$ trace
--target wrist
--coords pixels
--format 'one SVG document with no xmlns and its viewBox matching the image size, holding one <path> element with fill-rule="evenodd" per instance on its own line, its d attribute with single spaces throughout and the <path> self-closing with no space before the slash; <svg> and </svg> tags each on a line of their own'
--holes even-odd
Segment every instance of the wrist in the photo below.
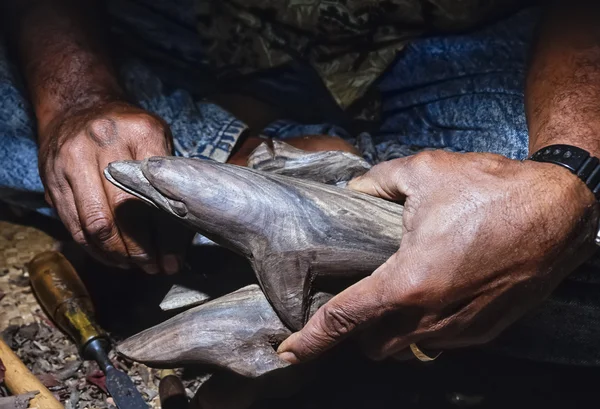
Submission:
<svg viewBox="0 0 600 409">
<path fill-rule="evenodd" d="M 530 156 L 548 146 L 561 144 L 575 146 L 588 152 L 593 156 L 600 157 L 600 124 L 596 125 L 593 121 L 588 121 L 588 127 L 583 128 L 576 126 L 570 126 L 562 132 L 559 132 L 565 127 L 554 129 L 550 132 L 542 130 L 530 138 L 529 155 Z"/>
<path fill-rule="evenodd" d="M 550 145 L 533 154 L 528 161 L 532 167 L 538 169 L 538 173 L 546 186 L 554 192 L 550 195 L 557 200 L 556 204 L 563 210 L 565 216 L 572 215 L 578 215 L 577 219 L 580 221 L 584 219 L 589 221 L 582 225 L 581 233 L 588 237 L 600 245 L 600 239 L 597 216 L 599 211 L 600 189 L 600 161 L 584 150 L 567 145 Z"/>
<path fill-rule="evenodd" d="M 87 91 L 75 96 L 71 99 L 59 104 L 45 103 L 41 103 L 36 106 L 35 110 L 37 122 L 38 133 L 41 143 L 48 135 L 52 134 L 51 130 L 55 124 L 64 122 L 68 118 L 82 113 L 82 112 L 100 109 L 108 104 L 125 102 L 125 97 L 121 93 L 105 89 L 100 89 L 96 89 Z"/>
</svg>

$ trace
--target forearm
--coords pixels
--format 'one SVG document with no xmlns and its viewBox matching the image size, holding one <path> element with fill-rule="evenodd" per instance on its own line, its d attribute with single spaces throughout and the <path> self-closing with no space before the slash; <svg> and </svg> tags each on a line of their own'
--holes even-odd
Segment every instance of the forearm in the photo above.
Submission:
<svg viewBox="0 0 600 409">
<path fill-rule="evenodd" d="M 107 49 L 104 43 L 102 30 L 97 23 L 99 15 L 96 2 L 90 0 L 86 2 L 67 0 L 40 1 L 36 0 L 10 0 L 5 2 L 6 9 L 4 13 L 11 31 L 9 36 L 18 55 L 22 72 L 26 81 L 37 120 L 39 133 L 41 138 L 46 134 L 45 130 L 54 118 L 70 110 L 89 107 L 107 100 L 122 98 L 123 92 L 117 81 Z"/>
<path fill-rule="evenodd" d="M 554 2 L 554 6 L 549 6 L 541 24 L 536 45 L 534 49 L 527 79 L 526 96 L 526 109 L 530 138 L 529 151 L 533 153 L 545 146 L 558 143 L 574 145 L 587 150 L 600 157 L 600 27 L 597 22 L 600 15 L 600 5 L 595 2 L 570 0 Z"/>
</svg>

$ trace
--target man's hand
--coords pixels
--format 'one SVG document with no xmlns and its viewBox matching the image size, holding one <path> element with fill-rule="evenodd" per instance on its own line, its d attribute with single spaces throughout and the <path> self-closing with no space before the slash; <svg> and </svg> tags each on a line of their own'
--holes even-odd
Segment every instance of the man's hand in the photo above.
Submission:
<svg viewBox="0 0 600 409">
<path fill-rule="evenodd" d="M 370 172 L 350 183 L 352 189 L 394 201 L 405 201 L 404 234 L 399 250 L 370 276 L 343 291 L 318 310 L 302 330 L 290 336 L 279 348 L 280 357 L 293 362 L 304 361 L 315 357 L 347 337 L 361 331 L 360 340 L 368 355 L 377 360 L 401 353 L 412 343 L 418 343 L 419 347 L 440 350 L 485 343 L 546 297 L 592 251 L 597 217 L 597 207 L 592 193 L 578 178 L 559 166 L 531 161 L 519 162 L 496 155 L 479 153 L 462 154 L 434 151 L 377 165 Z"/>
<path fill-rule="evenodd" d="M 162 271 L 173 273 L 179 269 L 181 260 L 179 256 L 193 235 L 169 219 L 167 224 L 153 214 L 152 210 L 105 180 L 103 170 L 112 161 L 171 154 L 171 136 L 168 128 L 162 120 L 126 102 L 126 95 L 119 83 L 106 42 L 106 16 L 103 2 L 94 0 L 84 2 L 73 0 L 10 0 L 2 2 L 0 15 L 9 31 L 7 38 L 19 57 L 21 71 L 25 79 L 37 121 L 40 175 L 45 186 L 47 200 L 54 208 L 74 238 L 101 261 L 125 267 L 134 264 L 151 273 Z"/>
<path fill-rule="evenodd" d="M 191 234 L 173 221 L 160 219 L 151 209 L 130 195 L 112 185 L 103 176 L 104 169 L 110 162 L 118 160 L 140 160 L 148 157 L 170 155 L 172 151 L 171 135 L 167 125 L 160 119 L 132 105 L 122 102 L 100 103 L 92 108 L 57 116 L 45 129 L 45 134 L 40 136 L 40 173 L 46 189 L 47 200 L 57 211 L 61 219 L 76 240 L 100 260 L 123 267 L 135 264 L 149 273 L 167 272 L 175 273 L 180 267 L 182 253 L 191 238 Z"/>
</svg>

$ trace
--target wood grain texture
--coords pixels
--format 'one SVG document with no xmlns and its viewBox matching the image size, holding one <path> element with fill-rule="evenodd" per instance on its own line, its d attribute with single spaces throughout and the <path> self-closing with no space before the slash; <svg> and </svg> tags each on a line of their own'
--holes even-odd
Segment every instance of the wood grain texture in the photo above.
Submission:
<svg viewBox="0 0 600 409">
<path fill-rule="evenodd" d="M 357 280 L 371 273 L 398 249 L 402 232 L 402 206 L 353 191 L 312 181 L 209 161 L 170 157 L 154 157 L 141 162 L 130 161 L 113 163 L 106 169 L 112 180 L 132 193 L 150 200 L 158 207 L 176 216 L 210 239 L 247 257 L 250 261 L 265 294 L 286 325 L 295 330 L 301 328 L 307 318 L 311 297 L 319 286 L 319 281 L 335 286 L 336 277 L 346 283 L 350 279 Z"/>
<path fill-rule="evenodd" d="M 255 271 L 261 287 L 248 286 L 239 294 L 233 293 L 194 308 L 131 338 L 119 346 L 118 350 L 132 359 L 154 365 L 177 366 L 188 363 L 207 364 L 229 369 L 244 376 L 255 377 L 280 368 L 275 351 L 266 347 L 264 337 L 271 331 L 270 345 L 282 335 L 301 328 L 308 318 L 334 294 L 372 272 L 398 249 L 402 233 L 402 206 L 339 187 L 369 168 L 365 161 L 351 154 L 309 153 L 281 144 L 275 144 L 273 150 L 262 144 L 250 157 L 250 165 L 261 169 L 252 169 L 208 161 L 179 158 L 151 158 L 141 162 L 125 161 L 111 164 L 105 172 L 108 179 L 118 186 L 176 217 L 210 239 L 247 257 Z M 227 336 L 237 334 L 230 343 Z M 215 343 L 215 337 L 227 341 Z"/>
<path fill-rule="evenodd" d="M 0 358 L 6 368 L 4 382 L 10 392 L 15 395 L 27 394 L 34 391 L 39 391 L 30 401 L 30 408 L 47 409 L 63 409 L 63 406 L 54 396 L 29 370 L 12 350 L 8 346 L 1 338 L 0 341 Z"/>
<path fill-rule="evenodd" d="M 228 369 L 246 377 L 256 377 L 289 365 L 278 358 L 275 349 L 291 332 L 281 321 L 257 284 L 253 284 L 209 302 L 186 311 L 158 325 L 129 338 L 117 346 L 117 352 L 131 359 L 155 367 L 177 367 L 188 364 L 201 364 Z"/>
<path fill-rule="evenodd" d="M 370 164 L 363 159 L 351 153 L 340 151 L 330 151 L 308 152 L 297 148 L 278 140 L 272 140 L 273 149 L 264 142 L 253 151 L 248 160 L 248 167 L 254 169 L 282 175 L 311 180 L 322 183 L 345 187 L 348 181 L 367 172 L 371 168 Z"/>
</svg>

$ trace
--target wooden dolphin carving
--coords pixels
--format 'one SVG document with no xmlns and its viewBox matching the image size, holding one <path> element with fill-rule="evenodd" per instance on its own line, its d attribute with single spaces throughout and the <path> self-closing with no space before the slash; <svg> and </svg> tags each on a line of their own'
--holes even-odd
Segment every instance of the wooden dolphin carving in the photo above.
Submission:
<svg viewBox="0 0 600 409">
<path fill-rule="evenodd" d="M 256 377 L 288 365 L 277 357 L 276 348 L 291 332 L 281 321 L 258 286 L 253 284 L 186 311 L 156 326 L 137 334 L 118 345 L 117 351 L 123 355 L 137 361 L 156 367 L 192 364 L 201 364 L 228 369 L 246 377 Z"/>
<path fill-rule="evenodd" d="M 105 173 L 113 183 L 153 205 L 170 213 L 212 240 L 247 257 L 256 273 L 262 292 L 256 287 L 243 289 L 244 302 L 234 303 L 225 297 L 241 300 L 235 293 L 208 302 L 128 339 L 118 347 L 119 351 L 132 359 L 156 365 L 177 365 L 194 362 L 221 366 L 246 376 L 257 376 L 286 365 L 281 361 L 276 361 L 275 346 L 293 330 L 298 330 L 326 299 L 346 286 L 371 273 L 398 249 L 402 232 L 402 206 L 366 195 L 312 180 L 317 179 L 338 185 L 367 170 L 368 166 L 359 165 L 349 166 L 349 159 L 344 153 L 345 165 L 337 170 L 350 169 L 349 177 L 331 174 L 337 171 L 331 164 L 332 155 L 316 155 L 312 162 L 298 155 L 283 159 L 265 145 L 257 150 L 263 159 L 270 153 L 280 164 L 272 167 L 278 172 L 263 171 L 209 161 L 170 157 L 156 157 L 141 161 L 124 161 L 110 164 Z M 247 331 L 236 337 L 241 343 L 208 341 L 209 335 L 223 331 L 219 319 L 236 320 Z M 296 170 L 281 171 L 291 159 Z M 328 169 L 330 176 L 324 176 L 317 168 Z M 191 336 L 170 335 L 184 333 L 186 325 Z M 257 160 L 265 167 L 265 160 Z"/>
</svg>

